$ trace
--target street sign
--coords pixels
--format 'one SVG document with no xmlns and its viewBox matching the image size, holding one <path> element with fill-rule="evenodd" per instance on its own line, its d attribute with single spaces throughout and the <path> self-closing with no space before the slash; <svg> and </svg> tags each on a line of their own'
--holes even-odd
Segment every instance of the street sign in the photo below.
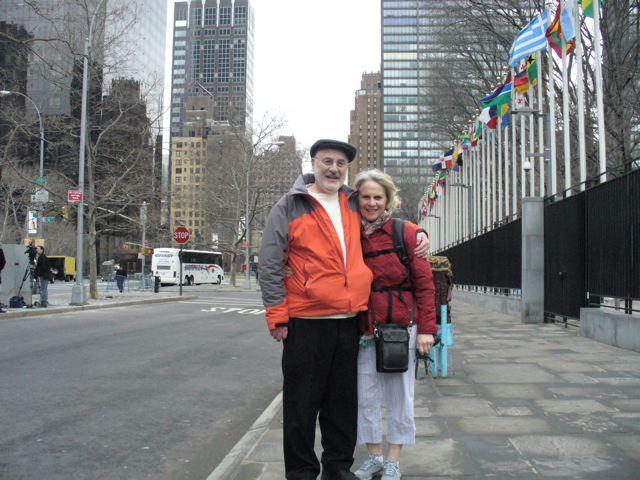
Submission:
<svg viewBox="0 0 640 480">
<path fill-rule="evenodd" d="M 82 202 L 83 196 L 82 191 L 78 190 L 73 190 L 69 189 L 67 193 L 67 202 L 70 203 L 78 203 Z"/>
<path fill-rule="evenodd" d="M 56 217 L 47 216 L 42 218 L 42 221 L 46 223 L 52 223 L 56 222 Z"/>
<path fill-rule="evenodd" d="M 35 178 L 35 183 L 41 186 L 44 186 L 46 183 L 46 177 L 44 176 L 39 176 Z"/>
<path fill-rule="evenodd" d="M 36 188 L 31 196 L 31 202 L 34 203 L 45 203 L 49 201 L 49 192 L 46 190 L 42 188 Z"/>
<path fill-rule="evenodd" d="M 180 227 L 176 227 L 173 233 L 173 238 L 176 243 L 181 244 L 185 244 L 189 241 L 190 237 L 191 236 L 189 231 L 186 227 L 182 226 L 178 226 Z"/>
</svg>

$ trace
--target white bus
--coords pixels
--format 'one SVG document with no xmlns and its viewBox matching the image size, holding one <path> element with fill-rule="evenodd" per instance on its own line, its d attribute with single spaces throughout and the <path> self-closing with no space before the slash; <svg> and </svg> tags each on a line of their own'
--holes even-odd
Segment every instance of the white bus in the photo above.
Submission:
<svg viewBox="0 0 640 480">
<path fill-rule="evenodd" d="M 224 277 L 224 272 L 222 268 L 222 253 L 213 251 L 187 250 L 182 251 L 183 264 L 182 267 L 183 276 L 182 281 L 183 285 L 189 285 L 209 283 L 221 284 Z M 156 248 L 153 253 L 151 265 L 153 275 L 160 277 L 161 284 L 171 285 L 175 285 L 179 283 L 180 271 L 180 263 L 179 259 L 180 249 L 174 248 Z"/>
</svg>

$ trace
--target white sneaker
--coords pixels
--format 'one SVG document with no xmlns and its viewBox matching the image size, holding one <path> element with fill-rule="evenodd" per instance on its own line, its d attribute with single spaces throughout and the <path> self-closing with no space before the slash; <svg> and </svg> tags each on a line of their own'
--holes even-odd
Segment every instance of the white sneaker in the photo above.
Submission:
<svg viewBox="0 0 640 480">
<path fill-rule="evenodd" d="M 388 460 L 384 462 L 383 470 L 383 474 L 381 480 L 401 480 L 401 475 L 399 467 L 399 462 L 395 461 L 390 461 Z"/>
<path fill-rule="evenodd" d="M 383 462 L 378 458 L 382 458 L 382 456 L 377 456 L 369 454 L 368 458 L 364 462 L 356 471 L 355 474 L 360 480 L 371 480 L 375 474 L 377 474 L 383 471 Z"/>
</svg>

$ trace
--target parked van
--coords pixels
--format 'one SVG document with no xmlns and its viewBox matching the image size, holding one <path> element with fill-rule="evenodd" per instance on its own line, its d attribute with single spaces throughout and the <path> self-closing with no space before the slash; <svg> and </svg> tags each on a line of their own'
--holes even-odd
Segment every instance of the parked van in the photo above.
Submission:
<svg viewBox="0 0 640 480">
<path fill-rule="evenodd" d="M 67 282 L 75 279 L 76 271 L 76 263 L 74 257 L 60 256 L 48 256 L 48 258 L 52 274 L 56 280 L 63 280 Z"/>
</svg>

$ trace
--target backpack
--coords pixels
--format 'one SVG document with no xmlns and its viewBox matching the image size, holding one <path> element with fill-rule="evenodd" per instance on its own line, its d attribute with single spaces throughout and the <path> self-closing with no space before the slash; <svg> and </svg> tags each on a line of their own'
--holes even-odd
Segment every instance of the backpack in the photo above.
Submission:
<svg viewBox="0 0 640 480">
<path fill-rule="evenodd" d="M 12 308 L 21 308 L 26 307 L 26 304 L 22 296 L 14 296 L 10 298 L 9 303 L 9 307 Z"/>
</svg>

